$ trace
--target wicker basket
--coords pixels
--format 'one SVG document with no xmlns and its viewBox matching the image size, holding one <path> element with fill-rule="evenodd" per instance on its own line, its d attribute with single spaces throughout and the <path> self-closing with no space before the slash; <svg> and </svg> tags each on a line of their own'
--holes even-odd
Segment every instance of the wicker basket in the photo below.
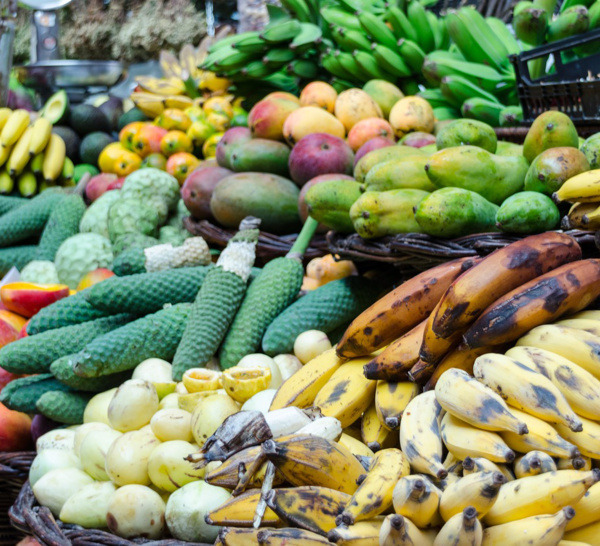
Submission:
<svg viewBox="0 0 600 546">
<path fill-rule="evenodd" d="M 204 543 L 195 543 L 169 539 L 155 541 L 144 539 L 127 540 L 116 536 L 109 532 L 96 529 L 85 529 L 79 526 L 67 524 L 55 519 L 48 508 L 40 506 L 35 499 L 28 480 L 23 486 L 15 502 L 9 512 L 10 519 L 16 528 L 34 537 L 42 544 L 50 546 L 134 546 L 140 544 L 151 546 L 211 546 Z"/>
<path fill-rule="evenodd" d="M 349 235 L 329 232 L 327 236 L 330 252 L 346 259 L 387 263 L 398 267 L 402 273 L 414 274 L 453 259 L 470 256 L 483 256 L 523 238 L 522 236 L 499 233 L 487 233 L 471 235 L 449 240 L 432 237 L 428 235 L 415 233 L 384 237 L 379 239 L 367 240 L 356 234 Z M 600 245 L 595 233 L 590 231 L 572 230 L 565 232 L 575 238 L 582 248 L 585 257 L 598 257 Z"/>
<path fill-rule="evenodd" d="M 257 265 L 261 265 L 277 257 L 284 256 L 291 248 L 297 237 L 297 234 L 285 235 L 280 236 L 261 231 L 256 249 L 256 261 Z M 202 236 L 207 242 L 212 247 L 224 248 L 229 240 L 237 232 L 234 230 L 227 230 L 217 226 L 205 220 L 199 221 L 187 216 L 184 220 L 184 226 L 191 234 Z M 305 261 L 322 256 L 328 252 L 328 247 L 326 239 L 324 235 L 318 234 L 312 240 L 310 245 L 304 255 Z"/>
<path fill-rule="evenodd" d="M 11 525 L 8 515 L 8 512 L 18 495 L 20 490 L 27 478 L 30 466 L 35 456 L 35 452 L 29 451 L 25 452 L 0 452 L 0 546 L 14 546 L 24 535 Z"/>
</svg>

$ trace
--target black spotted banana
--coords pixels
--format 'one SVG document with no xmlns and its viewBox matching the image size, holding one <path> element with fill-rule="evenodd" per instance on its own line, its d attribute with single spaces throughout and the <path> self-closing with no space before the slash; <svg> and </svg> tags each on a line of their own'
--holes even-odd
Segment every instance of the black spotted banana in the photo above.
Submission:
<svg viewBox="0 0 600 546">
<path fill-rule="evenodd" d="M 29 146 L 29 154 L 33 156 L 42 152 L 46 147 L 50 139 L 52 129 L 52 125 L 47 119 L 40 117 L 32 124 L 32 134 Z"/>
<path fill-rule="evenodd" d="M 600 414 L 600 380 L 581 367 L 563 357 L 549 351 L 533 347 L 519 346 L 506 351 L 506 355 L 539 372 L 549 379 L 560 391 L 576 414 L 591 419 L 597 419 Z"/>
<path fill-rule="evenodd" d="M 511 463 L 515 458 L 515 453 L 507 444 L 498 433 L 478 429 L 446 412 L 441 422 L 440 428 L 443 441 L 448 450 L 458 458 L 463 459 L 468 456 L 477 457 L 483 457 L 498 463 Z M 519 437 L 523 437 L 513 433 L 507 433 Z"/>
<path fill-rule="evenodd" d="M 592 458 L 581 455 L 575 458 L 571 459 L 557 459 L 557 469 L 559 470 L 572 469 L 580 471 L 588 471 L 592 469 Z"/>
<path fill-rule="evenodd" d="M 33 132 L 32 127 L 27 127 L 13 147 L 6 166 L 7 170 L 12 177 L 20 175 L 27 165 L 30 159 L 29 148 Z M 61 164 L 61 171 L 62 169 L 62 162 Z"/>
<path fill-rule="evenodd" d="M 583 430 L 579 432 L 575 432 L 563 425 L 553 425 L 560 436 L 577 447 L 582 455 L 596 459 L 600 459 L 600 423 L 582 417 Z"/>
<path fill-rule="evenodd" d="M 420 472 L 439 478 L 445 478 L 448 473 L 442 463 L 442 454 L 443 448 L 439 420 L 443 410 L 441 406 L 437 401 L 434 390 L 419 395 L 409 402 L 403 414 L 400 432 L 400 439 L 401 449 L 408 459 L 413 471 Z"/>
<path fill-rule="evenodd" d="M 379 536 L 379 546 L 428 546 L 432 545 L 435 535 L 435 531 L 421 531 L 413 522 L 399 514 L 390 514 L 384 519 L 381 526 Z"/>
<path fill-rule="evenodd" d="M 283 519 L 302 529 L 325 535 L 336 526 L 336 519 L 350 500 L 350 495 L 342 492 L 324 487 L 310 486 L 301 486 L 301 487 L 273 489 L 268 493 L 266 499 L 268 507 Z"/>
<path fill-rule="evenodd" d="M 508 481 L 514 480 L 515 476 L 508 466 L 501 464 L 497 464 L 482 457 L 470 458 L 472 457 L 467 457 L 462 461 L 463 477 L 476 472 L 499 472 L 503 474 Z"/>
<path fill-rule="evenodd" d="M 409 402 L 418 395 L 420 390 L 418 386 L 411 382 L 390 382 L 381 380 L 377 382 L 375 394 L 375 403 L 378 419 L 388 428 L 394 430 L 399 428 L 403 412 L 406 408 Z"/>
<path fill-rule="evenodd" d="M 513 449 L 522 453 L 526 453 L 533 450 L 543 451 L 555 457 L 562 458 L 573 458 L 580 455 L 579 451 L 575 445 L 562 438 L 552 425 L 536 417 L 515 408 L 512 412 L 527 424 L 528 429 L 528 433 L 523 435 L 517 435 L 511 432 L 502 432 L 500 435 L 507 445 Z"/>
<path fill-rule="evenodd" d="M 393 491 L 393 506 L 396 513 L 408 518 L 418 527 L 423 529 L 432 527 L 436 527 L 442 524 L 442 519 L 439 512 L 439 505 L 442 491 L 427 479 L 417 475 L 402 477 L 396 484 Z"/>
<path fill-rule="evenodd" d="M 66 156 L 66 148 L 64 140 L 59 135 L 51 134 L 50 139 L 45 151 L 43 165 L 42 169 L 43 177 L 46 182 L 50 182 L 56 180 L 62 172 L 64 160 Z"/>
<path fill-rule="evenodd" d="M 490 546 L 520 546 L 525 543 L 540 546 L 556 546 L 563 536 L 566 525 L 575 516 L 575 511 L 572 507 L 568 506 L 553 514 L 537 515 L 486 528 L 483 534 L 483 543 Z"/>
<path fill-rule="evenodd" d="M 516 478 L 522 478 L 528 476 L 532 476 L 548 472 L 552 472 L 557 470 L 557 466 L 553 458 L 543 451 L 533 450 L 517 458 L 514 463 L 514 470 Z"/>
<path fill-rule="evenodd" d="M 262 546 L 319 546 L 330 545 L 330 542 L 324 537 L 312 532 L 292 527 L 288 528 L 275 528 L 251 529 L 232 527 L 224 527 L 220 531 L 215 543 L 224 546 L 248 546 L 260 544 Z"/>
<path fill-rule="evenodd" d="M 508 482 L 505 477 L 501 472 L 477 472 L 469 474 L 450 485 L 443 491 L 440 501 L 440 513 L 443 519 L 447 521 L 453 516 L 461 512 L 469 506 L 475 507 L 479 518 L 482 518 L 492 507 L 498 495 L 502 485 Z"/>
<path fill-rule="evenodd" d="M 338 524 L 352 525 L 358 521 L 371 519 L 388 509 L 392 504 L 392 498 L 394 487 L 399 479 L 410 474 L 410 466 L 404 454 L 398 449 L 383 449 L 376 453 L 371 468 L 346 505 L 339 519 Z"/>
<path fill-rule="evenodd" d="M 253 489 L 235 497 L 232 497 L 220 506 L 207 514 L 205 519 L 208 524 L 212 525 L 242 527 L 252 527 L 255 511 L 261 496 L 261 489 Z M 281 523 L 280 517 L 271 510 L 268 507 L 261 519 L 261 526 L 266 527 L 275 526 Z"/>
<path fill-rule="evenodd" d="M 483 528 L 477 516 L 477 511 L 474 507 L 470 506 L 465 508 L 462 512 L 451 517 L 443 526 L 439 531 L 432 546 L 481 546 L 483 537 Z"/>
<path fill-rule="evenodd" d="M 573 470 L 560 470 L 553 472 L 521 478 L 505 484 L 501 489 L 496 501 L 484 518 L 484 522 L 488 525 L 498 525 L 528 517 L 551 513 L 555 513 L 566 506 L 573 505 L 581 499 L 589 488 L 600 479 L 600 471 L 596 470 L 585 472 Z"/>
<path fill-rule="evenodd" d="M 491 431 L 511 431 L 521 435 L 528 431 L 525 424 L 514 416 L 502 398 L 491 389 L 471 376 L 463 370 L 452 368 L 443 373 L 436 384 L 435 389 L 436 398 L 442 407 L 448 412 L 462 420 L 478 428 Z"/>
<path fill-rule="evenodd" d="M 372 403 L 363 414 L 361 418 L 361 436 L 363 443 L 368 446 L 374 453 L 384 448 L 389 448 L 398 446 L 399 435 L 396 430 L 393 430 L 386 426 L 379 418 L 375 401 Z"/>
<path fill-rule="evenodd" d="M 383 516 L 379 516 L 370 520 L 361 521 L 353 525 L 349 526 L 342 525 L 337 527 L 328 533 L 328 539 L 340 546 L 364 546 L 372 544 L 376 544 L 379 536 L 380 529 L 384 520 Z"/>
<path fill-rule="evenodd" d="M 575 431 L 580 431 L 582 427 L 581 421 L 569 405 L 564 396 L 556 386 L 544 375 L 509 357 L 501 354 L 492 353 L 478 357 L 474 364 L 473 373 L 477 379 L 502 396 L 508 404 L 548 422 L 565 424 Z"/>
</svg>

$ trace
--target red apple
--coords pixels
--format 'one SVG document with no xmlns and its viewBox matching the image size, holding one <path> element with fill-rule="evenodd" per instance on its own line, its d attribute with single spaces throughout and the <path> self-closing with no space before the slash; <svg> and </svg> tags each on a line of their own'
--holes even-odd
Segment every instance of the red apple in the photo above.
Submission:
<svg viewBox="0 0 600 546">
<path fill-rule="evenodd" d="M 106 279 L 116 275 L 110 270 L 105 268 L 98 268 L 84 275 L 80 281 L 77 287 L 77 291 L 81 291 Z"/>
<path fill-rule="evenodd" d="M 17 282 L 5 285 L 0 288 L 0 298 L 7 308 L 14 312 L 29 318 L 36 314 L 39 310 L 69 295 L 69 290 L 68 286 L 59 284 L 55 285 L 44 285 L 32 283 Z M 22 324 L 17 330 L 21 330 Z"/>
<path fill-rule="evenodd" d="M 34 445 L 31 436 L 31 419 L 27 414 L 11 410 L 0 403 L 0 451 L 20 451 L 29 449 Z"/>
</svg>

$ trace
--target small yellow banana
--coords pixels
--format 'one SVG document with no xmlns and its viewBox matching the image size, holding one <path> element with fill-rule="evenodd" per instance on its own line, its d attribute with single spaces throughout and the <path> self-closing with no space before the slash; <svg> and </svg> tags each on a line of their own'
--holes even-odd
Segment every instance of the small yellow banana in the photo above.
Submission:
<svg viewBox="0 0 600 546">
<path fill-rule="evenodd" d="M 4 125 L 0 134 L 0 144 L 5 147 L 12 146 L 16 143 L 27 128 L 29 126 L 30 120 L 29 112 L 23 109 L 19 109 L 13 111 Z"/>
<path fill-rule="evenodd" d="M 575 511 L 569 506 L 553 514 L 537 515 L 486 528 L 483 534 L 483 544 L 491 546 L 520 546 L 524 544 L 530 544 L 538 546 L 556 546 L 563 536 L 566 525 L 573 518 Z"/>
<path fill-rule="evenodd" d="M 220 506 L 207 514 L 206 518 L 206 522 L 211 525 L 242 527 L 252 527 L 256 508 L 261 496 L 261 490 L 254 489 L 243 493 L 237 497 L 232 497 Z M 267 508 L 261 520 L 261 526 L 267 527 L 278 525 L 281 521 L 279 517 L 271 509 Z"/>
<path fill-rule="evenodd" d="M 30 160 L 30 156 L 28 150 L 32 135 L 32 128 L 28 126 L 12 149 L 10 156 L 7 163 L 6 167 L 10 175 L 14 177 L 19 175 L 25 168 Z"/>
<path fill-rule="evenodd" d="M 476 378 L 498 393 L 506 400 L 508 404 L 545 421 L 567 425 L 575 432 L 582 430 L 582 423 L 558 388 L 544 375 L 505 355 L 490 353 L 477 358 L 474 365 L 473 373 Z"/>
<path fill-rule="evenodd" d="M 20 194 L 25 197 L 30 197 L 35 195 L 38 190 L 37 180 L 34 174 L 30 171 L 25 171 L 18 177 L 17 182 L 17 186 Z"/>
<path fill-rule="evenodd" d="M 516 478 L 520 478 L 537 475 L 547 472 L 552 472 L 557 470 L 557 466 L 553 458 L 545 452 L 537 450 L 534 450 L 516 459 L 514 463 L 514 469 Z"/>
<path fill-rule="evenodd" d="M 29 154 L 33 156 L 42 152 L 49 142 L 52 129 L 52 125 L 46 118 L 40 117 L 32 124 L 32 135 L 29 147 Z"/>
<path fill-rule="evenodd" d="M 274 528 L 252 529 L 232 527 L 224 527 L 220 531 L 215 544 L 219 544 L 223 546 L 250 546 L 259 544 L 262 546 L 325 546 L 330 544 L 326 538 L 315 533 L 295 528 Z"/>
<path fill-rule="evenodd" d="M 553 456 L 561 458 L 572 458 L 580 455 L 578 448 L 564 438 L 548 423 L 524 412 L 514 409 L 513 413 L 527 424 L 529 432 L 524 435 L 519 435 L 509 432 L 500 433 L 501 437 L 511 449 L 524 453 L 533 450 L 543 451 Z"/>
<path fill-rule="evenodd" d="M 448 474 L 453 473 L 459 476 L 463 476 L 463 461 L 454 456 L 451 452 L 448 452 L 445 459 L 443 463 L 444 468 L 450 473 Z"/>
<path fill-rule="evenodd" d="M 598 546 L 600 543 L 599 536 L 600 538 L 600 521 L 596 521 L 594 522 L 582 527 L 565 532 L 564 539 L 561 543 L 567 541 L 571 541 L 584 544 L 587 546 Z"/>
<path fill-rule="evenodd" d="M 558 201 L 581 202 L 591 202 L 600 200 L 600 169 L 587 171 L 574 176 L 568 179 L 552 196 Z"/>
<path fill-rule="evenodd" d="M 392 505 L 392 495 L 397 481 L 410 473 L 410 466 L 404 454 L 398 449 L 385 449 L 376 453 L 371 468 L 345 507 L 338 522 L 347 525 L 352 525 L 358 521 L 370 519 L 382 513 Z"/>
<path fill-rule="evenodd" d="M 586 331 L 595 335 L 598 336 L 600 335 L 600 320 L 584 319 L 575 319 L 571 318 L 569 319 L 561 320 L 554 323 L 555 325 L 568 327 Z"/>
<path fill-rule="evenodd" d="M 582 455 L 596 459 L 600 458 L 600 423 L 587 419 L 582 417 L 583 427 L 583 431 L 575 433 L 568 428 L 562 425 L 553 425 L 558 433 L 569 442 L 576 445 Z"/>
<path fill-rule="evenodd" d="M 452 368 L 443 373 L 436 384 L 435 389 L 436 399 L 445 410 L 461 420 L 481 429 L 491 431 L 511 431 L 521 435 L 528 431 L 525 424 L 514 416 L 502 398 L 487 386 L 475 379 L 463 370 Z"/>
<path fill-rule="evenodd" d="M 368 546 L 377 544 L 380 530 L 384 519 L 381 515 L 370 520 L 362 521 L 350 526 L 339 526 L 328 533 L 328 539 L 332 542 L 334 542 L 340 546 Z"/>
<path fill-rule="evenodd" d="M 338 441 L 338 443 L 350 451 L 353 455 L 357 456 L 368 457 L 374 457 L 375 453 L 366 445 L 361 441 L 350 435 L 346 433 L 342 433 Z"/>
<path fill-rule="evenodd" d="M 409 546 L 413 545 L 428 546 L 433 545 L 435 535 L 435 531 L 422 531 L 412 522 L 408 519 L 398 514 L 389 514 L 383 521 L 380 529 L 379 538 L 379 546 Z"/>
<path fill-rule="evenodd" d="M 521 478 L 505 484 L 501 489 L 496 501 L 484 518 L 484 522 L 488 525 L 497 525 L 532 516 L 554 513 L 567 506 L 572 506 L 580 500 L 588 489 L 600 479 L 600 471 L 596 470 L 585 472 L 573 470 L 562 470 Z"/>
<path fill-rule="evenodd" d="M 561 356 L 543 349 L 522 346 L 512 348 L 505 354 L 541 373 L 553 382 L 565 397 L 570 406 L 578 415 L 592 419 L 596 419 L 600 413 L 600 381 L 583 368 Z"/>
<path fill-rule="evenodd" d="M 369 407 L 364 413 L 361 419 L 361 435 L 363 443 L 367 445 L 372 450 L 376 452 L 381 449 L 395 447 L 398 445 L 399 437 L 398 432 L 385 427 L 378 417 L 376 405 L 374 400 Z"/>
<path fill-rule="evenodd" d="M 133 92 L 130 97 L 136 107 L 140 110 L 147 116 L 151 118 L 158 117 L 164 110 L 163 97 L 152 93 L 142 92 Z"/>
<path fill-rule="evenodd" d="M 479 518 L 482 518 L 491 508 L 496 500 L 501 487 L 507 481 L 503 474 L 499 472 L 476 472 L 463 477 L 453 484 L 449 486 L 443 492 L 440 501 L 440 513 L 443 519 L 447 521 L 453 516 L 461 512 L 470 505 L 475 508 Z"/>
<path fill-rule="evenodd" d="M 12 109 L 4 107 L 0 109 L 0 131 L 1 131 L 12 113 Z"/>
<path fill-rule="evenodd" d="M 321 354 L 310 361 L 288 379 L 284 381 L 277 391 L 270 406 L 270 410 L 278 409 L 289 406 L 295 406 L 304 408 L 312 406 L 316 397 L 319 392 L 327 383 L 337 369 L 341 366 L 343 361 L 337 357 L 335 349 L 331 349 Z"/>
<path fill-rule="evenodd" d="M 44 180 L 49 181 L 55 181 L 60 175 L 62 173 L 64 161 L 66 156 L 66 149 L 64 140 L 58 135 L 52 133 L 45 152 L 42 171 Z"/>
<path fill-rule="evenodd" d="M 377 384 L 375 395 L 375 403 L 378 417 L 382 424 L 388 428 L 394 430 L 399 429 L 402 414 L 408 404 L 420 391 L 419 386 L 411 382 L 391 382 L 380 380 Z"/>
<path fill-rule="evenodd" d="M 3 147 L 5 146 L 0 145 L 0 166 L 4 165 L 9 158 L 13 147 L 11 146 Z"/>
<path fill-rule="evenodd" d="M 164 97 L 163 102 L 166 108 L 174 108 L 178 109 L 183 110 L 193 105 L 193 100 L 185 95 L 168 95 L 170 96 Z"/>
<path fill-rule="evenodd" d="M 417 475 L 403 476 L 397 483 L 393 491 L 393 505 L 396 513 L 408 518 L 418 527 L 423 529 L 441 525 L 443 521 L 439 513 L 439 505 L 442 492 L 433 484 L 429 480 Z"/>
<path fill-rule="evenodd" d="M 445 478 L 448 473 L 442 463 L 442 438 L 440 432 L 439 419 L 443 410 L 438 402 L 434 391 L 428 391 L 417 396 L 409 402 L 403 414 L 400 432 L 400 439 L 401 449 L 408 459 L 413 471 L 420 472 L 439 478 Z"/>
<path fill-rule="evenodd" d="M 8 194 L 12 192 L 14 188 L 14 182 L 13 178 L 9 175 L 7 171 L 3 169 L 0 172 L 0 194 Z"/>
<path fill-rule="evenodd" d="M 267 495 L 267 506 L 283 519 L 302 529 L 325 535 L 336 526 L 336 518 L 342 511 L 351 498 L 348 494 L 324 487 L 310 486 L 303 486 L 292 488 L 272 489 Z"/>
<path fill-rule="evenodd" d="M 341 423 L 343 427 L 347 427 L 360 417 L 369 406 L 374 398 L 376 382 L 368 379 L 364 376 L 363 368 L 371 359 L 371 357 L 354 359 L 345 363 L 335 371 L 329 380 L 317 395 L 313 404 L 322 411 L 323 415 L 337 418 Z"/>
<path fill-rule="evenodd" d="M 446 413 L 441 422 L 441 433 L 443 441 L 449 451 L 459 458 L 463 459 L 468 456 L 477 457 L 483 457 L 498 463 L 509 463 L 513 461 L 515 457 L 514 451 L 507 445 L 499 434 L 494 432 L 481 430 L 453 416 L 449 413 Z"/>
<path fill-rule="evenodd" d="M 505 465 L 501 464 L 497 464 L 482 457 L 470 458 L 472 457 L 466 457 L 462 463 L 463 475 L 466 476 L 475 472 L 499 472 L 503 474 L 508 481 L 513 481 L 515 477 L 511 470 Z"/>
<path fill-rule="evenodd" d="M 579 502 L 573 504 L 573 508 L 575 509 L 575 517 L 569 521 L 566 527 L 567 531 L 579 528 L 595 522 L 600 521 L 600 482 L 591 486 Z"/>
<path fill-rule="evenodd" d="M 432 546 L 481 546 L 483 537 L 483 530 L 480 522 L 477 516 L 477 511 L 474 507 L 470 506 L 465 508 L 462 512 L 455 515 L 448 520 L 439 531 Z"/>
</svg>

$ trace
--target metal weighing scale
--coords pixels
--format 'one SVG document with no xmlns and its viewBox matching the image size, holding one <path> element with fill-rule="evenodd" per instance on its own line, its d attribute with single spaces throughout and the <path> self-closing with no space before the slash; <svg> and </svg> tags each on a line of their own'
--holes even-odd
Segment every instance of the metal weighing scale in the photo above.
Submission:
<svg viewBox="0 0 600 546">
<path fill-rule="evenodd" d="M 59 47 L 59 20 L 57 11 L 69 4 L 73 0 L 21 0 L 24 4 L 33 10 L 32 19 L 31 64 L 14 67 L 19 81 L 24 85 L 38 92 L 44 100 L 60 88 L 64 88 L 73 103 L 81 102 L 89 95 L 106 92 L 123 78 L 124 70 L 122 63 L 115 61 L 62 60 L 60 56 Z"/>
</svg>

